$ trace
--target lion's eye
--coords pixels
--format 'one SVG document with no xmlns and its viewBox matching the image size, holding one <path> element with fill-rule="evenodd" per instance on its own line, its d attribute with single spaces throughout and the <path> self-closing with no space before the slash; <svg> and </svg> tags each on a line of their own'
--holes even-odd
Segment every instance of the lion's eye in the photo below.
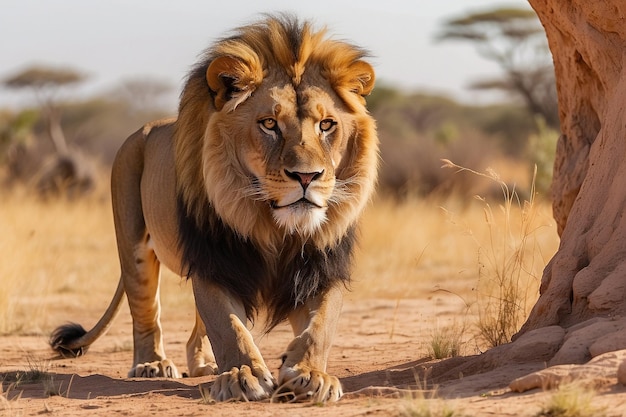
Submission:
<svg viewBox="0 0 626 417">
<path fill-rule="evenodd" d="M 336 120 L 330 119 L 324 119 L 319 123 L 319 127 L 320 131 L 325 133 L 329 133 L 334 129 L 337 124 Z"/>
<path fill-rule="evenodd" d="M 272 118 L 266 118 L 259 121 L 261 128 L 269 132 L 273 132 L 277 130 L 277 123 L 276 119 Z"/>
</svg>

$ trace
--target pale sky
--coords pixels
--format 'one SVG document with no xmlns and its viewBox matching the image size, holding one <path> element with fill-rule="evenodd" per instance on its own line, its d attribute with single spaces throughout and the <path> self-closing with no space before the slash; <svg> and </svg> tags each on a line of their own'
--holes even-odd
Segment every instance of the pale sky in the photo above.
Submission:
<svg viewBox="0 0 626 417">
<path fill-rule="evenodd" d="M 0 80 L 34 64 L 69 67 L 89 75 L 82 88 L 83 95 L 109 91 L 126 78 L 148 77 L 170 82 L 174 87 L 171 101 L 175 102 L 186 74 L 202 52 L 215 40 L 227 34 L 230 29 L 256 20 L 260 13 L 287 11 L 314 22 L 316 27 L 327 26 L 334 37 L 349 41 L 370 50 L 379 82 L 409 89 L 441 93 L 462 101 L 478 101 L 482 96 L 465 88 L 469 82 L 482 76 L 499 73 L 498 67 L 480 57 L 470 44 L 454 42 L 435 43 L 433 39 L 445 19 L 466 13 L 504 5 L 530 8 L 526 0 L 316 0 L 305 1 L 287 0 L 177 0 L 0 0 Z M 0 107 L 24 103 L 25 96 L 0 88 Z"/>
</svg>

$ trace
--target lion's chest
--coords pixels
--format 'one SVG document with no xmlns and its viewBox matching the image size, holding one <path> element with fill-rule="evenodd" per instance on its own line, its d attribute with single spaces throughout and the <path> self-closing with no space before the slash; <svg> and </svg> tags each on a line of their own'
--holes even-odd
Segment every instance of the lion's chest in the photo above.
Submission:
<svg viewBox="0 0 626 417">
<path fill-rule="evenodd" d="M 188 214 L 179 200 L 179 229 L 184 272 L 195 278 L 208 280 L 224 288 L 242 301 L 247 313 L 251 316 L 262 307 L 267 310 L 272 321 L 279 321 L 285 318 L 289 313 L 312 297 L 324 292 L 337 282 L 349 281 L 350 275 L 350 267 L 355 234 L 351 229 L 336 247 L 321 250 L 296 238 L 287 237 L 279 251 L 272 256 L 262 251 L 251 241 L 243 238 L 226 226 L 215 216 L 200 228 Z"/>
</svg>

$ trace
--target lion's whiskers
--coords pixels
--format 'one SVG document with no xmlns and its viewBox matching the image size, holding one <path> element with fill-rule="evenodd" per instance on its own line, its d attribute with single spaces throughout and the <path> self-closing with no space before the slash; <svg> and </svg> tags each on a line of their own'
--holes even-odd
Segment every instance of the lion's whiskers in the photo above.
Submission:
<svg viewBox="0 0 626 417">
<path fill-rule="evenodd" d="M 242 191 L 242 195 L 247 198 L 257 201 L 267 201 L 269 198 L 268 194 L 264 191 L 260 184 L 259 179 L 256 178 L 252 180 L 249 186 L 245 187 Z"/>
<path fill-rule="evenodd" d="M 358 192 L 357 192 L 361 184 L 361 181 L 355 177 L 351 177 L 346 179 L 337 179 L 335 185 L 333 192 L 328 201 L 328 205 L 339 205 L 353 199 L 355 200 L 360 198 Z"/>
</svg>

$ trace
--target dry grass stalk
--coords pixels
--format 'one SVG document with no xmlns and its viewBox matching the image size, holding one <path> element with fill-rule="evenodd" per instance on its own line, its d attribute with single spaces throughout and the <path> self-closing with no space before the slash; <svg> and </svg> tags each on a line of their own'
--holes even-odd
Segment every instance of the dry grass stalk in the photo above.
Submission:
<svg viewBox="0 0 626 417">
<path fill-rule="evenodd" d="M 429 388 L 428 379 L 430 375 L 430 369 L 427 369 L 421 379 L 415 370 L 414 375 L 416 384 L 416 388 L 404 393 L 403 400 L 400 404 L 397 416 L 402 417 L 460 417 L 461 415 L 459 411 L 447 401 L 438 398 L 437 387 Z"/>
<path fill-rule="evenodd" d="M 442 327 L 438 326 L 433 330 L 429 344 L 429 354 L 436 359 L 441 359 L 460 356 L 462 354 L 463 338 L 466 332 L 466 328 L 465 325 L 459 325 L 455 323 L 449 326 Z"/>
<path fill-rule="evenodd" d="M 562 384 L 545 402 L 542 406 L 541 410 L 536 414 L 536 417 L 602 417 L 606 415 L 605 410 L 594 406 L 593 401 L 597 394 L 594 390 L 579 383 Z"/>
<path fill-rule="evenodd" d="M 535 271 L 537 266 L 537 256 L 540 252 L 534 235 L 537 230 L 537 213 L 536 194 L 533 181 L 526 200 L 522 201 L 515 187 L 510 188 L 499 176 L 496 172 L 490 169 L 483 173 L 459 166 L 448 160 L 442 160 L 445 167 L 468 172 L 497 183 L 501 187 L 502 199 L 496 212 L 484 197 L 475 197 L 483 204 L 484 224 L 488 232 L 488 238 L 486 242 L 475 239 L 478 249 L 478 282 L 476 286 L 476 301 L 474 305 L 478 316 L 477 326 L 482 340 L 490 347 L 508 343 L 519 328 L 535 300 L 539 281 Z"/>
</svg>

